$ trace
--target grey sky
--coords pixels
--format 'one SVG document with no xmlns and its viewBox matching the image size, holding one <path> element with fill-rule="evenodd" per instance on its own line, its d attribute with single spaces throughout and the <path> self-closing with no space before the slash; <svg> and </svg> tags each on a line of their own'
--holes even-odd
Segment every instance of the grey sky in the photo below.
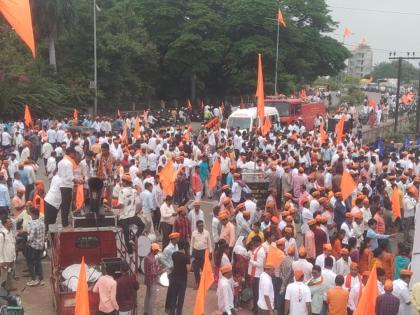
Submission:
<svg viewBox="0 0 420 315">
<path fill-rule="evenodd" d="M 374 64 L 388 60 L 389 51 L 396 51 L 405 56 L 407 51 L 416 52 L 416 56 L 420 57 L 420 36 L 417 35 L 420 28 L 420 0 L 325 0 L 330 7 L 331 13 L 334 20 L 340 24 L 337 29 L 331 36 L 341 41 L 344 28 L 346 26 L 355 34 L 345 39 L 345 43 L 349 49 L 361 42 L 362 37 L 366 37 L 370 46 L 374 49 Z M 375 12 L 369 10 L 378 10 L 410 13 L 413 15 Z M 342 8 L 352 8 L 361 10 L 351 10 Z"/>
</svg>

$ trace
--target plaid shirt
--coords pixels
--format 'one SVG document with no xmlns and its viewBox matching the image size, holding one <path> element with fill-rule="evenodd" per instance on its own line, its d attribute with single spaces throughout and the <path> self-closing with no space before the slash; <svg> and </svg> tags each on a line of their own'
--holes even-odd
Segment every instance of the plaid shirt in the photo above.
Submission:
<svg viewBox="0 0 420 315">
<path fill-rule="evenodd" d="M 399 298 L 395 297 L 392 293 L 385 293 L 380 295 L 379 295 L 376 300 L 376 314 L 385 315 L 394 315 L 398 314 L 400 302 Z"/>
<path fill-rule="evenodd" d="M 188 220 L 187 216 L 181 215 L 179 215 L 176 219 L 174 223 L 174 227 L 173 228 L 174 232 L 176 232 L 180 233 L 180 240 L 189 241 L 190 241 L 191 237 L 192 234 L 190 221 Z"/>
<path fill-rule="evenodd" d="M 146 286 L 150 286 L 157 283 L 159 276 L 159 266 L 155 256 L 151 251 L 145 258 L 144 261 L 145 274 L 144 278 L 145 284 Z"/>
<path fill-rule="evenodd" d="M 28 234 L 28 237 L 27 244 L 34 249 L 39 250 L 43 250 L 44 248 L 45 236 L 45 227 L 44 222 L 40 219 L 35 219 L 37 220 L 32 220 L 28 222 L 27 230 Z"/>
</svg>

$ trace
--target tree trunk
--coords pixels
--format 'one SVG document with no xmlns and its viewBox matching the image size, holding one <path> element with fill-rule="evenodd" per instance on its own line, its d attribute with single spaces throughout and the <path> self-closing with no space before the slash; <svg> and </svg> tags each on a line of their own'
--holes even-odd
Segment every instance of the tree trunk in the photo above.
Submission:
<svg viewBox="0 0 420 315">
<path fill-rule="evenodd" d="M 54 68 L 54 72 L 57 72 L 56 58 L 55 41 L 54 37 L 53 36 L 49 36 L 49 65 L 53 67 Z"/>
<path fill-rule="evenodd" d="M 194 104 L 196 99 L 196 75 L 194 71 L 191 75 L 191 100 L 192 104 Z"/>
</svg>

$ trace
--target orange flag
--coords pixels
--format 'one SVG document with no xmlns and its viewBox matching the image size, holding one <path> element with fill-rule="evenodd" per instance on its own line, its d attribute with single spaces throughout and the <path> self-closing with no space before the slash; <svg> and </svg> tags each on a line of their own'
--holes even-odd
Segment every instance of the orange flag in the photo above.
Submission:
<svg viewBox="0 0 420 315">
<path fill-rule="evenodd" d="M 374 106 L 375 108 L 377 104 L 375 100 L 369 100 L 368 105 L 369 106 L 374 108 Z"/>
<path fill-rule="evenodd" d="M 88 285 L 86 277 L 86 268 L 84 259 L 83 255 L 82 259 L 80 271 L 78 280 L 78 284 L 76 293 L 75 302 L 75 315 L 90 315 L 89 298 L 88 289 Z"/>
<path fill-rule="evenodd" d="M 84 193 L 83 184 L 78 184 L 76 187 L 75 205 L 76 209 L 80 209 L 83 207 L 84 201 Z"/>
<path fill-rule="evenodd" d="M 408 105 L 410 102 L 408 98 L 408 95 L 404 94 L 401 99 L 402 99 L 402 103 L 405 105 Z"/>
<path fill-rule="evenodd" d="M 216 186 L 218 178 L 221 177 L 221 169 L 220 162 L 218 158 L 216 158 L 214 162 L 210 173 L 209 182 L 209 189 L 210 191 L 214 189 Z"/>
<path fill-rule="evenodd" d="M 344 38 L 351 36 L 352 34 L 351 30 L 347 27 L 345 27 L 343 33 Z"/>
<path fill-rule="evenodd" d="M 286 24 L 284 20 L 283 15 L 280 9 L 278 9 L 277 19 L 278 23 L 282 24 L 284 28 L 285 26 L 286 28 Z"/>
<path fill-rule="evenodd" d="M 342 175 L 340 187 L 343 199 L 344 200 L 346 200 L 353 192 L 356 188 L 356 183 L 351 175 L 348 171 L 343 171 L 343 175 Z"/>
<path fill-rule="evenodd" d="M 126 123 L 124 123 L 122 135 L 122 140 L 123 144 L 128 144 L 128 128 Z"/>
<path fill-rule="evenodd" d="M 320 135 L 321 143 L 326 143 L 327 141 L 327 134 L 324 127 L 324 124 L 321 124 L 320 129 Z"/>
<path fill-rule="evenodd" d="M 159 175 L 161 179 L 162 186 L 164 194 L 167 196 L 173 196 L 174 190 L 174 184 L 177 172 L 177 171 L 174 170 L 173 165 L 173 160 L 169 160 L 162 169 Z"/>
<path fill-rule="evenodd" d="M 24 112 L 24 121 L 26 126 L 29 127 L 31 126 L 33 122 L 32 119 L 30 112 L 29 107 L 28 105 L 25 105 Z"/>
<path fill-rule="evenodd" d="M 205 255 L 205 259 L 203 269 L 201 276 L 199 287 L 197 291 L 195 307 L 194 308 L 193 315 L 203 315 L 204 311 L 205 301 L 207 292 L 212 285 L 214 281 L 214 277 L 213 272 L 209 258 L 208 250 L 206 248 Z"/>
<path fill-rule="evenodd" d="M 34 58 L 36 53 L 35 50 L 34 32 L 33 32 L 31 11 L 30 4 L 29 0 L 0 0 L 0 12 L 9 23 L 23 41 L 30 49 Z"/>
<path fill-rule="evenodd" d="M 353 315 L 375 315 L 376 301 L 378 294 L 377 282 L 377 278 L 376 263 L 371 271 L 367 282 L 365 287 L 363 288 L 361 298 L 360 296 L 359 302 Z"/>
<path fill-rule="evenodd" d="M 262 58 L 261 54 L 258 54 L 258 65 L 257 86 L 257 90 L 256 94 L 257 100 L 257 112 L 259 120 L 259 124 L 260 128 L 262 128 L 264 123 L 264 82 L 263 75 L 262 62 Z"/>
<path fill-rule="evenodd" d="M 401 218 L 401 210 L 400 199 L 400 195 L 399 191 L 397 187 L 394 187 L 391 197 L 392 210 L 393 218 L 394 220 L 398 218 Z"/>
<path fill-rule="evenodd" d="M 264 124 L 262 130 L 262 135 L 264 136 L 268 135 L 267 134 L 270 130 L 272 126 L 271 121 L 268 115 L 264 120 Z"/>
<path fill-rule="evenodd" d="M 336 144 L 338 144 L 342 142 L 342 140 L 344 129 L 344 115 L 342 115 L 340 119 L 335 128 L 336 136 Z"/>
<path fill-rule="evenodd" d="M 136 140 L 140 135 L 140 119 L 138 115 L 136 117 L 135 123 L 135 127 L 133 132 L 133 136 Z"/>
<path fill-rule="evenodd" d="M 74 120 L 78 120 L 78 112 L 75 108 L 74 111 L 73 116 Z"/>
</svg>

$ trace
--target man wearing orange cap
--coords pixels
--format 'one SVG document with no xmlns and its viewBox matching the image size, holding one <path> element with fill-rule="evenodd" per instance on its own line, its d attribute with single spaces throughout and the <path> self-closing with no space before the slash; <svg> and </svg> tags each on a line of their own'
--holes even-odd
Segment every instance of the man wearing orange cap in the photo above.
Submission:
<svg viewBox="0 0 420 315">
<path fill-rule="evenodd" d="M 160 261 L 164 267 L 165 271 L 168 273 L 168 277 L 171 284 L 171 274 L 173 270 L 173 263 L 172 256 L 177 250 L 178 252 L 178 246 L 180 235 L 178 232 L 172 232 L 169 236 L 170 241 L 168 245 L 164 248 Z M 168 291 L 166 298 L 165 304 L 165 308 L 169 313 L 170 305 L 170 295 Z M 168 290 L 169 292 L 169 287 Z"/>
<path fill-rule="evenodd" d="M 224 239 L 228 245 L 230 252 L 229 256 L 231 256 L 233 248 L 235 244 L 236 240 L 235 227 L 229 220 L 229 213 L 226 211 L 221 211 L 219 214 L 219 219 L 222 226 L 221 228 L 219 240 Z"/>
<path fill-rule="evenodd" d="M 311 314 L 311 303 L 312 299 L 311 296 L 311 292 L 308 286 L 304 282 L 304 270 L 295 269 L 294 274 L 295 282 L 289 284 L 286 289 L 285 298 L 285 306 L 284 313 L 292 315 L 306 315 Z"/>
<path fill-rule="evenodd" d="M 298 250 L 298 256 L 299 256 L 298 260 L 293 262 L 292 267 L 294 271 L 299 270 L 303 271 L 304 275 L 304 282 L 308 281 L 311 277 L 312 270 L 313 266 L 313 264 L 308 261 L 307 258 L 307 253 L 304 246 L 300 246 Z"/>
<path fill-rule="evenodd" d="M 347 307 L 349 294 L 348 290 L 342 287 L 344 283 L 344 277 L 341 275 L 337 275 L 335 281 L 335 287 L 328 290 L 326 295 L 328 307 L 328 314 L 341 315 L 347 315 Z"/>
<path fill-rule="evenodd" d="M 179 233 L 180 235 L 180 240 L 189 243 L 191 239 L 192 231 L 191 224 L 186 215 L 186 209 L 184 206 L 180 206 L 177 210 L 178 215 L 176 219 L 175 219 L 173 231 Z"/>
<path fill-rule="evenodd" d="M 232 279 L 232 265 L 228 264 L 220 268 L 220 272 L 222 275 L 218 282 L 217 290 L 218 310 L 221 314 L 225 314 L 229 315 L 236 314 L 234 306 L 234 291 Z"/>
<path fill-rule="evenodd" d="M 334 256 L 332 256 L 332 248 L 331 244 L 327 243 L 323 245 L 323 253 L 317 256 L 316 260 L 315 261 L 315 265 L 317 265 L 321 267 L 322 268 L 324 268 L 324 264 L 326 257 L 331 257 L 333 260 L 333 265 L 335 269 L 335 263 L 336 261 Z"/>
<path fill-rule="evenodd" d="M 197 200 L 193 202 L 193 209 L 190 210 L 187 216 L 190 222 L 192 229 L 195 230 L 197 225 L 197 221 L 201 220 L 201 221 L 205 222 L 204 219 L 204 213 L 202 209 L 201 210 L 201 205 L 200 201 L 197 201 Z"/>
<path fill-rule="evenodd" d="M 292 181 L 291 183 L 293 190 L 293 196 L 298 200 L 302 192 L 302 186 L 305 185 L 306 185 L 307 181 L 306 175 L 304 174 L 304 170 L 301 166 L 298 170 L 298 174 L 292 177 Z"/>
<path fill-rule="evenodd" d="M 273 282 L 272 278 L 274 274 L 274 266 L 266 262 L 264 266 L 264 271 L 261 273 L 259 282 L 258 293 L 258 301 L 257 301 L 259 313 L 257 314 L 266 315 L 270 315 L 274 314 L 274 307 L 275 309 L 274 300 L 275 296 Z"/>
<path fill-rule="evenodd" d="M 146 292 L 144 302 L 144 313 L 149 315 L 153 315 L 156 303 L 156 299 L 158 291 L 158 281 L 160 273 L 159 263 L 156 257 L 160 250 L 160 246 L 156 243 L 152 243 L 150 252 L 144 259 L 144 280 L 146 287 Z"/>
<path fill-rule="evenodd" d="M 391 315 L 397 315 L 399 311 L 400 301 L 397 297 L 393 295 L 393 282 L 390 280 L 386 280 L 384 286 L 385 293 L 381 294 L 378 294 L 376 301 L 376 306 L 375 308 L 376 314 Z"/>
<path fill-rule="evenodd" d="M 288 256 L 289 254 L 289 248 L 294 247 L 292 248 L 297 249 L 297 243 L 294 237 L 293 236 L 293 229 L 290 227 L 288 226 L 284 228 L 283 233 L 285 240 L 285 254 L 286 252 Z M 292 259 L 296 259 L 298 258 L 298 254 L 296 250 L 294 250 L 293 253 Z"/>
<path fill-rule="evenodd" d="M 410 291 L 408 286 L 410 282 L 411 277 L 414 273 L 410 270 L 406 269 L 402 269 L 400 272 L 400 279 L 394 280 L 393 283 L 393 289 L 392 294 L 398 298 L 400 302 L 398 315 L 412 315 L 412 307 L 411 302 Z"/>
<path fill-rule="evenodd" d="M 349 250 L 346 248 L 342 248 L 340 252 L 341 257 L 337 260 L 335 266 L 335 270 L 334 270 L 337 275 L 342 275 L 343 277 L 349 273 L 350 271 L 350 266 L 352 262 L 350 257 L 349 256 Z"/>
</svg>

